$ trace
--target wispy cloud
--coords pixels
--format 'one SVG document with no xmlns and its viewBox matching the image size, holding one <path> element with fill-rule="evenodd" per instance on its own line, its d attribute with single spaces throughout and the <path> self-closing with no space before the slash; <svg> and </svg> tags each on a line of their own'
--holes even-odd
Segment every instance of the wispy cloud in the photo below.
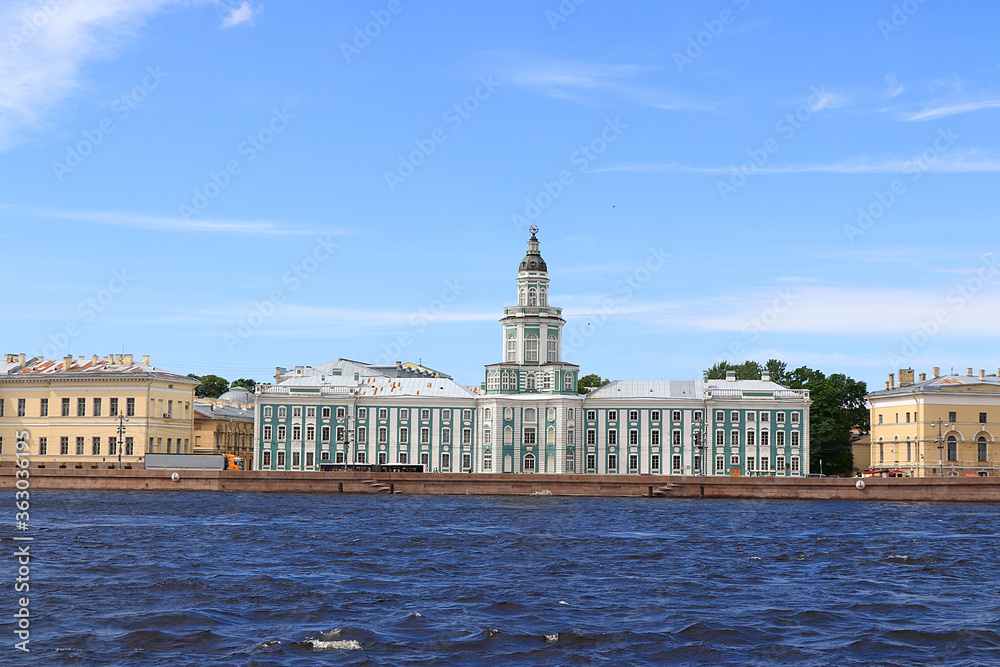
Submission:
<svg viewBox="0 0 1000 667">
<path fill-rule="evenodd" d="M 858 157 L 836 162 L 781 166 L 767 166 L 758 168 L 755 173 L 775 175 L 809 173 L 863 174 L 892 174 L 911 173 L 916 166 L 913 158 L 891 158 L 873 161 L 865 157 Z M 970 150 L 942 157 L 932 162 L 921 162 L 920 171 L 942 173 L 985 173 L 1000 172 L 1000 157 L 980 150 Z M 730 175 L 737 166 L 696 166 L 670 163 L 645 163 L 626 165 L 613 165 L 591 171 L 596 172 L 671 173 Z"/>
<path fill-rule="evenodd" d="M 904 114 L 900 117 L 905 121 L 912 122 L 934 120 L 949 116 L 977 111 L 992 108 L 1000 108 L 1000 97 L 969 102 L 953 103 L 941 103 L 927 107 L 920 111 Z"/>
<path fill-rule="evenodd" d="M 24 133 L 41 128 L 57 106 L 84 85 L 81 69 L 87 62 L 113 56 L 124 45 L 132 41 L 147 19 L 164 7 L 183 0 L 63 0 L 43 3 L 36 0 L 16 0 L 8 3 L 0 10 L 0 137 L 0 151 L 6 150 L 22 140 Z"/>
<path fill-rule="evenodd" d="M 891 99 L 903 93 L 905 89 L 903 85 L 899 83 L 895 75 L 889 73 L 885 78 L 887 88 L 885 94 L 885 96 Z"/>
<path fill-rule="evenodd" d="M 535 89 L 549 96 L 585 104 L 596 104 L 608 97 L 620 99 L 663 110 L 683 110 L 706 109 L 706 105 L 694 102 L 669 91 L 636 81 L 649 69 L 633 65 L 613 65 L 573 62 L 530 62 L 507 68 L 504 78 L 516 84 Z"/>
<path fill-rule="evenodd" d="M 0 214 L 6 214 L 29 218 L 70 221 L 132 228 L 179 232 L 205 232 L 251 234 L 296 235 L 311 235 L 319 233 L 332 234 L 349 234 L 348 230 L 324 227 L 312 229 L 297 228 L 284 223 L 265 221 L 244 221 L 217 219 L 186 220 L 178 218 L 145 215 L 126 212 L 87 210 L 63 210 L 28 207 L 6 204 L 0 204 Z"/>
<path fill-rule="evenodd" d="M 221 27 L 227 28 L 243 24 L 247 24 L 252 25 L 255 16 L 260 13 L 263 9 L 262 7 L 253 8 L 249 2 L 245 1 L 237 6 L 231 7 L 223 20 Z"/>
</svg>

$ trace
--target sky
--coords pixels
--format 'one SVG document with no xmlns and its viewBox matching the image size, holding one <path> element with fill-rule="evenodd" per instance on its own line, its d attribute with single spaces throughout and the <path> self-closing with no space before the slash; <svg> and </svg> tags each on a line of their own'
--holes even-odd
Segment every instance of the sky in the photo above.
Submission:
<svg viewBox="0 0 1000 667">
<path fill-rule="evenodd" d="M 370 362 L 419 361 L 471 386 L 483 381 L 483 365 L 502 360 L 500 313 L 516 301 L 515 276 L 533 224 L 551 277 L 550 303 L 565 309 L 564 359 L 609 379 L 696 379 L 715 362 L 776 359 L 862 380 L 875 390 L 898 368 L 996 371 L 1000 363 L 1000 256 L 998 222 L 1000 155 L 1000 14 L 987 2 L 845 0 L 834 4 L 751 0 L 610 3 L 588 0 L 479 2 L 387 0 L 264 3 L 235 0 L 11 0 L 0 6 L 0 250 L 4 259 L 3 352 L 35 355 L 150 354 L 154 365 L 173 371 L 269 381 L 276 366 L 315 365 L 342 357 Z"/>
</svg>

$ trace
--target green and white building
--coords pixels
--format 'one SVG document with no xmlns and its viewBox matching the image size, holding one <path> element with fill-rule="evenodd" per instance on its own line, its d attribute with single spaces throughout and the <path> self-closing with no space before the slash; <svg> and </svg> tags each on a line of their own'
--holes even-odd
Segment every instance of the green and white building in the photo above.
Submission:
<svg viewBox="0 0 1000 667">
<path fill-rule="evenodd" d="M 481 387 L 462 388 L 449 377 L 417 365 L 378 366 L 342 359 L 315 367 L 277 368 L 276 384 L 257 386 L 254 469 L 317 471 L 344 464 L 422 464 L 426 471 L 477 473 L 677 474 L 802 476 L 809 473 L 809 391 L 791 390 L 768 380 L 739 381 L 731 374 L 726 380 L 678 381 L 617 381 L 584 395 L 577 393 L 579 366 L 562 360 L 562 310 L 548 305 L 549 274 L 534 229 L 517 275 L 517 304 L 502 310 L 502 361 L 487 365 Z"/>
</svg>

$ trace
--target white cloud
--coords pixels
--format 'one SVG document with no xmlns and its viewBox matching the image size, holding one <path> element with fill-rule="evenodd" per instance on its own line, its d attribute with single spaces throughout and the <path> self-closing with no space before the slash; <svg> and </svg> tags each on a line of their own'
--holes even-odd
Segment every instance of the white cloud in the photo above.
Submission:
<svg viewBox="0 0 1000 667">
<path fill-rule="evenodd" d="M 935 106 L 930 106 L 918 112 L 907 113 L 902 115 L 902 120 L 909 122 L 915 122 L 933 120 L 953 115 L 967 113 L 990 108 L 1000 108 L 1000 98 L 995 98 L 969 102 L 939 104 Z"/>
<path fill-rule="evenodd" d="M 887 88 L 885 95 L 889 98 L 893 98 L 903 93 L 905 89 L 903 85 L 899 83 L 895 75 L 890 74 L 885 77 Z"/>
<path fill-rule="evenodd" d="M 238 6 L 232 7 L 225 16 L 221 27 L 226 28 L 246 23 L 252 26 L 254 17 L 261 12 L 263 8 L 259 6 L 255 10 L 248 1 L 244 1 Z"/>
</svg>

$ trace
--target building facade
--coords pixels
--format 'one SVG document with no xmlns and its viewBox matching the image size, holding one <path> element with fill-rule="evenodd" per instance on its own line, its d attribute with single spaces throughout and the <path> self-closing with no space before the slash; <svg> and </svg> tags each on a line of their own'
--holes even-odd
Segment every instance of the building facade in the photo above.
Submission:
<svg viewBox="0 0 1000 667">
<path fill-rule="evenodd" d="M 900 470 L 914 477 L 971 475 L 992 476 L 1000 475 L 1000 446 L 997 442 L 1000 424 L 1000 373 L 988 375 L 981 369 L 977 375 L 969 367 L 964 375 L 952 373 L 942 376 L 939 368 L 935 367 L 930 378 L 924 373 L 915 379 L 914 369 L 900 369 L 898 386 L 895 374 L 890 374 L 884 390 L 869 393 L 871 429 L 871 468 L 879 470 Z"/>
<path fill-rule="evenodd" d="M 236 387 L 224 393 L 216 399 L 206 398 L 196 399 L 194 404 L 193 441 L 193 454 L 231 454 L 243 458 L 247 470 L 252 468 L 254 421 L 254 394 L 241 387 Z"/>
<path fill-rule="evenodd" d="M 31 464 L 41 466 L 88 468 L 140 467 L 145 453 L 192 453 L 194 389 L 199 381 L 152 367 L 147 356 L 138 364 L 129 354 L 48 360 L 9 353 L 0 367 L 0 463 L 14 463 L 16 434 L 26 432 Z"/>
<path fill-rule="evenodd" d="M 516 305 L 502 309 L 501 326 L 501 361 L 486 365 L 482 386 L 467 389 L 428 368 L 416 375 L 400 362 L 395 369 L 342 359 L 315 367 L 278 368 L 275 384 L 258 387 L 255 432 L 254 468 L 264 470 L 323 470 L 340 464 L 421 464 L 425 471 L 495 473 L 513 473 L 769 475 L 800 476 L 809 473 L 809 391 L 791 390 L 767 379 L 748 381 L 727 380 L 677 381 L 617 381 L 582 396 L 576 391 L 580 368 L 562 358 L 562 310 L 548 304 L 549 278 L 534 228 L 516 278 Z"/>
</svg>

